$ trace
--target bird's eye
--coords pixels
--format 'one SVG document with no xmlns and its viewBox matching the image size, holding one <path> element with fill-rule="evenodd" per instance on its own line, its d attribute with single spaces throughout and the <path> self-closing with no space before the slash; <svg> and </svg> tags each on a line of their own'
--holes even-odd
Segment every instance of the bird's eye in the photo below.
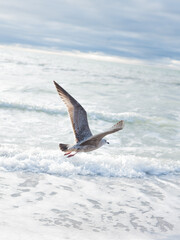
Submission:
<svg viewBox="0 0 180 240">
<path fill-rule="evenodd" d="M 106 141 L 107 145 L 108 144 L 110 143 Z"/>
</svg>

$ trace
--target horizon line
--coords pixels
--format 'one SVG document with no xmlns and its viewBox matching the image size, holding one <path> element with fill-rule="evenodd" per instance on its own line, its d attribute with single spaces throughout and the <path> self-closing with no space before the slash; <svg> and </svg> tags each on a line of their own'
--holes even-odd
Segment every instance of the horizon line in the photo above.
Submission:
<svg viewBox="0 0 180 240">
<path fill-rule="evenodd" d="M 7 48 L 23 50 L 34 52 L 39 52 L 41 53 L 67 56 L 76 57 L 93 60 L 99 61 L 112 62 L 125 64 L 140 65 L 146 65 L 158 67 L 163 67 L 176 68 L 180 69 L 180 60 L 168 58 L 169 57 L 156 60 L 152 60 L 133 58 L 123 57 L 116 55 L 111 55 L 101 52 L 90 52 L 92 51 L 87 52 L 83 52 L 79 50 L 73 50 L 69 51 L 65 50 L 59 50 L 59 49 L 41 46 L 36 46 L 21 44 L 0 44 L 0 48 Z"/>
</svg>

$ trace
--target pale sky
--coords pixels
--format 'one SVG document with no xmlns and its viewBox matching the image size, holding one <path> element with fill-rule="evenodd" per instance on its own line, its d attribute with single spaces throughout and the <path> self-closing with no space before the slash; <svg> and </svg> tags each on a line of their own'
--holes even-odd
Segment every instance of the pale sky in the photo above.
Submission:
<svg viewBox="0 0 180 240">
<path fill-rule="evenodd" d="M 0 44 L 19 44 L 40 47 L 54 48 L 60 50 L 69 50 L 67 51 L 78 50 L 84 52 L 101 52 L 106 54 L 115 55 L 123 57 L 145 59 L 151 60 L 165 58 L 180 60 L 180 0 L 83 0 L 0 0 Z"/>
</svg>

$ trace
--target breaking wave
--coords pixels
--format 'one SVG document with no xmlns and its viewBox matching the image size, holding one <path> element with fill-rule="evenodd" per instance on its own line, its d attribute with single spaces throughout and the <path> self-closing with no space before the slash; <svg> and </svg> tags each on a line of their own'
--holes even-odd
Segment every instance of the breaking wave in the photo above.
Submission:
<svg viewBox="0 0 180 240">
<path fill-rule="evenodd" d="M 105 153 L 91 154 L 93 153 L 88 154 L 82 153 L 72 158 L 66 158 L 57 150 L 43 150 L 39 148 L 21 151 L 16 147 L 11 145 L 4 145 L 0 147 L 0 171 L 8 171 L 12 172 L 17 171 L 43 173 L 67 177 L 76 175 L 89 176 L 116 177 L 121 177 L 136 178 L 148 176 L 157 176 L 171 174 L 180 174 L 180 161 L 175 161 L 164 159 L 158 159 L 152 158 L 140 157 L 133 155 L 112 155 Z"/>
<path fill-rule="evenodd" d="M 38 112 L 47 114 L 52 115 L 66 114 L 66 111 L 61 110 L 53 108 L 47 108 L 42 106 L 38 106 L 37 104 L 37 106 L 28 104 L 16 103 L 2 102 L 1 100 L 0 104 L 0 108 L 3 109 L 7 109 L 23 111 Z"/>
<path fill-rule="evenodd" d="M 0 101 L 0 109 L 7 109 L 20 111 L 24 111 L 40 113 L 44 113 L 50 115 L 66 115 L 67 113 L 66 109 L 60 109 L 52 107 L 47 108 L 47 107 L 36 105 L 27 104 L 19 103 L 14 103 L 2 101 Z M 126 120 L 127 122 L 142 121 L 144 122 L 150 119 L 137 113 L 132 112 L 116 113 L 99 112 L 93 111 L 88 111 L 88 116 L 90 119 L 97 120 L 102 120 L 110 122 L 113 121 L 118 121 L 121 119 Z"/>
</svg>

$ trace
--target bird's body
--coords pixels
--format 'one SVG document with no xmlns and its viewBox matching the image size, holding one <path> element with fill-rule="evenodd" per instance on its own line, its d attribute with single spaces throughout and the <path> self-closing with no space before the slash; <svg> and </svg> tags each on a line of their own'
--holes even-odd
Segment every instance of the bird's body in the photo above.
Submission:
<svg viewBox="0 0 180 240">
<path fill-rule="evenodd" d="M 69 113 L 74 132 L 76 140 L 76 144 L 73 145 L 65 144 L 60 143 L 59 146 L 61 150 L 66 153 L 63 155 L 68 155 L 68 157 L 74 156 L 74 155 L 79 152 L 89 152 L 95 150 L 99 148 L 105 144 L 110 144 L 103 138 L 107 135 L 123 129 L 124 122 L 122 120 L 116 124 L 111 128 L 108 130 L 104 132 L 99 134 L 93 135 L 92 134 L 89 127 L 87 118 L 87 114 L 83 107 L 68 93 L 59 85 L 54 81 L 54 83 L 59 94 L 62 99 L 66 105 Z M 75 152 L 75 154 L 70 154 L 73 152 Z"/>
<path fill-rule="evenodd" d="M 95 150 L 99 148 L 105 144 L 106 144 L 106 140 L 105 139 L 101 139 L 97 145 L 88 144 L 84 144 L 85 141 L 86 143 L 86 140 L 81 142 L 79 142 L 74 145 L 62 144 L 59 145 L 61 150 L 65 152 L 89 152 Z"/>
</svg>

